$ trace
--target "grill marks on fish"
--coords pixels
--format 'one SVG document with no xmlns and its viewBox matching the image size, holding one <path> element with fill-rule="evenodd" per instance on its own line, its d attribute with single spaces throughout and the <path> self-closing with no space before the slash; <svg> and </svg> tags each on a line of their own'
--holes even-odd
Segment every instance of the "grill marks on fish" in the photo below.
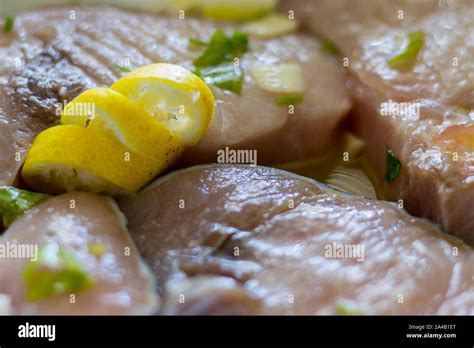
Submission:
<svg viewBox="0 0 474 348">
<path fill-rule="evenodd" d="M 59 52 L 53 52 L 51 48 L 49 52 L 42 54 L 29 63 L 19 72 L 15 72 L 12 76 L 7 91 L 8 97 L 12 99 L 15 111 L 27 117 L 33 117 L 45 125 L 44 127 L 56 124 L 59 120 L 57 115 L 59 106 L 70 98 L 80 93 L 84 88 L 83 82 L 80 80 L 82 76 L 73 73 L 66 59 L 59 57 Z M 71 72 L 64 75 L 57 72 L 68 70 Z"/>
</svg>

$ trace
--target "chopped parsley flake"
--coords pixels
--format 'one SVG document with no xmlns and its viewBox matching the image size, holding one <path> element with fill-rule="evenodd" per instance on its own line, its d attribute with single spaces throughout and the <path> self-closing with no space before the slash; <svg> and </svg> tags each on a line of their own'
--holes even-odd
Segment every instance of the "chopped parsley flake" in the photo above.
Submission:
<svg viewBox="0 0 474 348">
<path fill-rule="evenodd" d="M 71 253 L 56 244 L 53 243 L 40 246 L 37 260 L 30 260 L 26 267 L 23 276 L 23 280 L 27 288 L 27 299 L 31 302 L 37 301 L 48 298 L 55 295 L 68 294 L 86 289 L 92 285 L 94 281 L 75 257 Z"/>
<path fill-rule="evenodd" d="M 334 43 L 328 40 L 322 40 L 320 44 L 320 46 L 323 52 L 334 55 L 338 55 L 340 52 L 338 48 L 334 45 Z"/>
<path fill-rule="evenodd" d="M 4 186 L 0 188 L 0 214 L 2 217 L 4 227 L 8 227 L 14 221 L 26 211 L 41 201 L 51 196 L 49 195 L 41 193 L 30 192 L 25 190 L 21 190 L 14 187 Z"/>
<path fill-rule="evenodd" d="M 3 31 L 5 32 L 3 33 L 9 33 L 13 30 L 14 22 L 14 17 L 12 16 L 7 16 L 5 19 Z"/>
<path fill-rule="evenodd" d="M 344 315 L 348 316 L 353 315 L 360 315 L 361 313 L 357 310 L 346 305 L 341 303 L 339 303 L 336 307 L 336 311 L 338 315 Z"/>
<path fill-rule="evenodd" d="M 116 67 L 123 72 L 130 72 L 132 71 L 130 67 L 120 65 L 116 64 Z"/>
<path fill-rule="evenodd" d="M 386 169 L 385 180 L 388 182 L 393 182 L 399 175 L 401 171 L 402 167 L 401 161 L 396 157 L 393 151 L 389 148 L 387 148 L 386 153 Z"/>
<path fill-rule="evenodd" d="M 194 73 L 200 77 L 208 84 L 212 84 L 220 88 L 225 90 L 229 90 L 237 94 L 241 93 L 243 75 L 241 67 L 237 67 L 232 63 L 224 63 L 217 66 L 208 67 L 204 68 L 198 68 Z"/>
<path fill-rule="evenodd" d="M 399 54 L 391 58 L 388 62 L 389 66 L 393 68 L 404 68 L 412 66 L 415 64 L 417 57 L 424 44 L 425 38 L 425 34 L 422 30 L 418 30 L 408 34 L 406 38 L 406 46 L 404 50 Z"/>
<path fill-rule="evenodd" d="M 205 67 L 216 66 L 226 62 L 228 62 L 248 51 L 248 38 L 246 34 L 239 32 L 234 32 L 233 36 L 227 37 L 225 33 L 219 30 L 218 29 L 212 37 L 209 43 L 205 43 L 201 41 L 206 47 L 202 53 L 194 61 L 194 65 L 197 67 Z M 196 44 L 198 39 L 193 39 Z"/>
<path fill-rule="evenodd" d="M 301 95 L 286 95 L 288 96 L 283 96 L 276 99 L 275 98 L 275 103 L 280 106 L 289 105 L 293 105 L 299 103 L 301 103 L 303 100 L 303 96 Z"/>
<path fill-rule="evenodd" d="M 241 32 L 235 31 L 233 35 L 228 37 L 224 32 L 217 30 L 213 35 L 208 43 L 196 38 L 190 38 L 190 44 L 205 48 L 202 52 L 193 62 L 197 68 L 194 73 L 202 78 L 208 84 L 214 85 L 222 89 L 231 91 L 237 94 L 241 93 L 243 78 L 243 73 L 242 68 L 234 63 L 234 59 L 240 57 L 243 53 L 247 52 L 249 48 L 247 35 Z"/>
</svg>

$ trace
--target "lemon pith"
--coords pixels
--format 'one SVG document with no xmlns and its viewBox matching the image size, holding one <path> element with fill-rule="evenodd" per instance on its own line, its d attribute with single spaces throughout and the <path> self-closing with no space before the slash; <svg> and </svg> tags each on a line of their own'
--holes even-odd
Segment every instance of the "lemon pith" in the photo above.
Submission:
<svg viewBox="0 0 474 348">
<path fill-rule="evenodd" d="M 159 63 L 137 69 L 113 84 L 110 88 L 120 93 L 143 106 L 144 109 L 154 117 L 158 118 L 161 124 L 168 128 L 170 132 L 188 146 L 194 145 L 202 138 L 210 124 L 214 110 L 214 100 L 211 90 L 200 78 L 179 66 Z"/>
<path fill-rule="evenodd" d="M 86 91 L 67 104 L 61 117 L 61 124 L 72 124 L 100 130 L 116 138 L 127 148 L 147 158 L 157 161 L 163 160 L 163 153 L 177 154 L 181 151 L 183 146 L 177 138 L 173 137 L 169 130 L 156 119 L 152 117 L 137 103 L 131 101 L 121 94 L 110 89 L 102 88 L 95 88 Z M 170 163 L 173 159 L 170 155 L 167 159 Z"/>
</svg>

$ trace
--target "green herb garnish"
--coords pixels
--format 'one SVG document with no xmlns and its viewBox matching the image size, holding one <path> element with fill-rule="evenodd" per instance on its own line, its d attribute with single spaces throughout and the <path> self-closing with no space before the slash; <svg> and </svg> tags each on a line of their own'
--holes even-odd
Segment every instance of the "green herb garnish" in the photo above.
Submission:
<svg viewBox="0 0 474 348">
<path fill-rule="evenodd" d="M 12 31 L 14 23 L 14 17 L 12 16 L 7 16 L 5 19 L 3 31 L 5 33 L 10 33 Z"/>
<path fill-rule="evenodd" d="M 224 63 L 217 66 L 208 67 L 204 68 L 199 68 L 193 72 L 200 77 L 208 84 L 212 84 L 220 88 L 225 90 L 229 90 L 237 94 L 241 93 L 243 75 L 241 67 L 237 67 L 232 63 Z"/>
<path fill-rule="evenodd" d="M 320 44 L 320 46 L 323 52 L 333 55 L 338 55 L 340 52 L 338 48 L 334 45 L 334 43 L 328 40 L 322 40 Z"/>
<path fill-rule="evenodd" d="M 4 227 L 7 227 L 27 210 L 46 198 L 50 197 L 50 195 L 22 190 L 12 187 L 4 186 L 0 188 L 0 214 L 2 217 Z"/>
<path fill-rule="evenodd" d="M 217 30 L 213 35 L 208 43 L 196 38 L 191 38 L 190 43 L 197 46 L 206 47 L 203 51 L 193 62 L 197 68 L 194 73 L 202 78 L 208 84 L 212 84 L 222 89 L 231 91 L 238 94 L 241 93 L 243 78 L 243 72 L 241 68 L 233 63 L 233 60 L 249 50 L 247 34 L 235 31 L 231 37 L 226 36 L 224 32 Z"/>
<path fill-rule="evenodd" d="M 123 66 L 116 64 L 115 66 L 120 70 L 123 72 L 130 72 L 132 71 L 130 67 Z"/>
<path fill-rule="evenodd" d="M 209 43 L 204 43 L 206 48 L 193 62 L 196 67 L 205 67 L 216 66 L 226 62 L 230 62 L 235 58 L 248 51 L 248 38 L 246 34 L 239 32 L 234 32 L 233 36 L 227 37 L 225 33 L 219 30 L 213 35 Z"/>
<path fill-rule="evenodd" d="M 351 308 L 344 304 L 340 303 L 336 306 L 336 311 L 338 315 L 344 315 L 348 316 L 353 315 L 358 315 L 362 314 L 357 310 L 353 308 Z"/>
<path fill-rule="evenodd" d="M 386 153 L 386 169 L 385 180 L 388 182 L 392 182 L 398 177 L 400 173 L 402 168 L 402 164 L 400 160 L 398 159 L 390 148 L 387 148 Z"/>
<path fill-rule="evenodd" d="M 89 244 L 88 247 L 88 252 L 92 254 L 99 257 L 101 256 L 106 252 L 106 248 L 105 244 L 101 243 L 96 243 L 98 244 Z"/>
<path fill-rule="evenodd" d="M 44 299 L 54 295 L 67 294 L 86 289 L 93 284 L 93 280 L 74 256 L 67 251 L 55 244 L 48 244 L 39 248 L 37 261 L 31 260 L 26 267 L 23 276 L 23 280 L 27 288 L 27 299 L 32 302 Z"/>
<path fill-rule="evenodd" d="M 408 67 L 413 66 L 416 61 L 418 54 L 422 48 L 424 44 L 425 38 L 425 34 L 422 30 L 418 30 L 408 34 L 406 40 L 407 44 L 403 52 L 391 58 L 388 62 L 389 66 L 393 68 L 404 68 Z"/>
<path fill-rule="evenodd" d="M 190 38 L 189 41 L 190 44 L 201 47 L 205 47 L 209 44 L 199 39 L 195 38 Z"/>
<path fill-rule="evenodd" d="M 283 96 L 276 99 L 275 98 L 275 103 L 280 106 L 289 105 L 293 105 L 299 103 L 301 103 L 303 100 L 303 96 L 301 95 L 286 95 L 288 96 Z"/>
</svg>

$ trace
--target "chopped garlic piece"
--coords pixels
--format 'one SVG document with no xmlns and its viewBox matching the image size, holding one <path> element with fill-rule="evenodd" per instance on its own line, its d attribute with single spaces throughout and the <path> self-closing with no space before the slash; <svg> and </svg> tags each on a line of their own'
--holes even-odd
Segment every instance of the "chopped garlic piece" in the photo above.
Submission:
<svg viewBox="0 0 474 348">
<path fill-rule="evenodd" d="M 282 15 L 272 15 L 254 22 L 249 23 L 243 26 L 242 29 L 243 32 L 262 38 L 272 38 L 281 36 L 295 32 L 298 26 L 298 22 L 287 17 Z"/>
<path fill-rule="evenodd" d="M 255 80 L 258 86 L 265 91 L 277 93 L 303 93 L 304 85 L 302 74 L 302 70 L 300 66 L 295 64 L 273 64 L 275 65 L 257 66 L 250 68 L 250 73 Z"/>
</svg>

